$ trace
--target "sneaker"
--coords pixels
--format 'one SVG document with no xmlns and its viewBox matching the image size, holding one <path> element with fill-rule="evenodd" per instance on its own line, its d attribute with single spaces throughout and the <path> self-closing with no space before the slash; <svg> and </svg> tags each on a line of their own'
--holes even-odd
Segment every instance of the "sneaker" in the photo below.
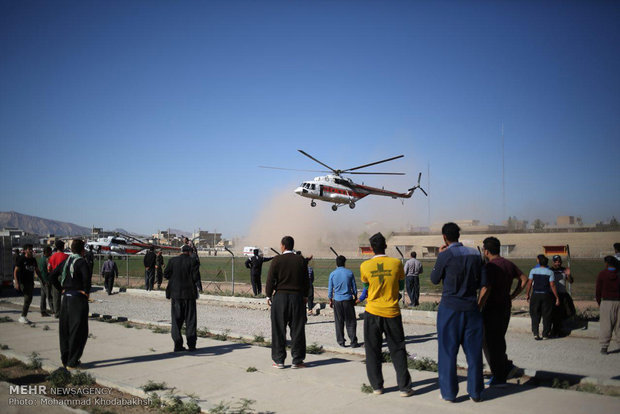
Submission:
<svg viewBox="0 0 620 414">
<path fill-rule="evenodd" d="M 22 323 L 23 324 L 30 324 L 30 322 L 26 317 L 22 316 L 20 316 L 18 320 L 18 322 Z"/>
<path fill-rule="evenodd" d="M 292 365 L 292 369 L 297 369 L 306 368 L 308 367 L 305 363 L 301 362 L 302 363 L 294 364 Z"/>
<path fill-rule="evenodd" d="M 408 388 L 410 389 L 404 391 L 400 391 L 400 397 L 409 397 L 413 395 L 414 394 L 414 390 L 412 388 Z"/>
<path fill-rule="evenodd" d="M 535 334 L 534 339 L 538 341 L 542 340 L 542 339 L 539 335 L 536 335 Z"/>
<path fill-rule="evenodd" d="M 606 355 L 608 354 L 608 348 L 606 347 L 602 347 L 600 351 L 601 354 Z"/>
<path fill-rule="evenodd" d="M 285 368 L 284 364 L 280 363 L 275 363 L 275 361 L 272 365 L 273 368 L 279 369 L 283 369 Z"/>
<path fill-rule="evenodd" d="M 373 394 L 376 395 L 382 395 L 384 393 L 384 389 L 382 388 L 378 389 L 373 390 Z"/>
<path fill-rule="evenodd" d="M 357 342 L 355 342 L 351 344 L 350 347 L 353 348 L 359 348 L 360 346 L 361 345 Z"/>
</svg>

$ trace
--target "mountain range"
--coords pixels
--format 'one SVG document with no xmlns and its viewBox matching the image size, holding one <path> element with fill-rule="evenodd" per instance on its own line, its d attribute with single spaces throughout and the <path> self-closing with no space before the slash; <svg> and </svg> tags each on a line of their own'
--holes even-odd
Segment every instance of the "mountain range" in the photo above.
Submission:
<svg viewBox="0 0 620 414">
<path fill-rule="evenodd" d="M 32 234 L 42 235 L 53 234 L 57 236 L 63 236 L 88 234 L 92 231 L 90 228 L 71 223 L 37 217 L 11 211 L 9 212 L 0 212 L 0 228 L 10 227 L 14 227 Z"/>
</svg>

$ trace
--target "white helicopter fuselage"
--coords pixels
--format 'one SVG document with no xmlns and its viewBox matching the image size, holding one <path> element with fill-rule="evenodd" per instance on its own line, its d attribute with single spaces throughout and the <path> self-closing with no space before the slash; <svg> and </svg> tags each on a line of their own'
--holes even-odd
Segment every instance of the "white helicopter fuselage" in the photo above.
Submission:
<svg viewBox="0 0 620 414">
<path fill-rule="evenodd" d="M 315 177 L 313 181 L 305 181 L 293 191 L 298 195 L 315 200 L 319 200 L 341 205 L 354 203 L 370 193 L 361 189 L 349 179 L 333 175 Z"/>
</svg>

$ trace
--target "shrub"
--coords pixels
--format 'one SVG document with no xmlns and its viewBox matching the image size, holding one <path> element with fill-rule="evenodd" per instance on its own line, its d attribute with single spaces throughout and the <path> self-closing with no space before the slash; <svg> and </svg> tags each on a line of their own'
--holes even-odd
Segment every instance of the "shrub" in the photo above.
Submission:
<svg viewBox="0 0 620 414">
<path fill-rule="evenodd" d="M 42 367 L 42 360 L 37 352 L 32 352 L 29 357 L 29 363 L 27 364 L 27 368 L 32 369 L 34 370 L 39 369 Z"/>
<path fill-rule="evenodd" d="M 164 382 L 155 382 L 151 380 L 149 380 L 146 384 L 140 387 L 143 391 L 148 392 L 153 391 L 162 390 L 166 389 L 167 384 Z"/>
<path fill-rule="evenodd" d="M 373 393 L 373 388 L 365 383 L 364 382 L 361 386 L 361 392 L 366 394 L 370 394 Z"/>
<path fill-rule="evenodd" d="M 92 375 L 87 372 L 80 371 L 76 371 L 72 376 L 71 381 L 72 384 L 78 386 L 88 385 L 92 385 L 95 383 L 95 379 Z"/>
<path fill-rule="evenodd" d="M 55 388 L 62 388 L 66 386 L 71 383 L 71 377 L 72 377 L 70 372 L 64 368 L 58 368 L 49 375 L 46 380 L 50 382 L 51 386 Z"/>
<path fill-rule="evenodd" d="M 308 346 L 307 345 L 306 353 L 309 354 L 320 354 L 324 351 L 322 346 L 315 342 Z"/>
</svg>

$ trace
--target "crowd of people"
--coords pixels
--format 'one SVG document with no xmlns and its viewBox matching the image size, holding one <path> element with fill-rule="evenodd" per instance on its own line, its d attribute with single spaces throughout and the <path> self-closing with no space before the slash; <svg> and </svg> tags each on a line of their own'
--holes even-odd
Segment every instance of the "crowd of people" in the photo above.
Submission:
<svg viewBox="0 0 620 414">
<path fill-rule="evenodd" d="M 501 242 L 495 237 L 485 238 L 481 251 L 459 243 L 460 229 L 456 223 L 447 223 L 441 228 L 444 241 L 430 275 L 431 283 L 443 285 L 437 316 L 438 370 L 441 398 L 454 402 L 458 393 L 456 356 L 462 346 L 467 360 L 467 392 L 472 401 L 481 402 L 484 388 L 482 354 L 487 358 L 492 375 L 488 386 L 503 387 L 518 369 L 507 356 L 505 335 L 510 321 L 512 302 L 524 289 L 529 303 L 534 339 L 539 340 L 568 334 L 565 320 L 576 313 L 570 293 L 570 285 L 573 281 L 570 269 L 563 266 L 561 256 L 553 256 L 551 267 L 545 254 L 537 256 L 537 264 L 527 276 L 513 263 L 500 255 Z M 345 326 L 351 348 L 359 347 L 355 305 L 365 301 L 363 345 L 365 350 L 367 376 L 375 395 L 384 393 L 382 369 L 382 344 L 385 336 L 401 397 L 413 396 L 399 300 L 404 287 L 413 306 L 419 305 L 421 263 L 413 252 L 404 267 L 401 260 L 386 255 L 386 239 L 380 232 L 368 239 L 375 256 L 361 263 L 360 272 L 363 291 L 359 294 L 353 272 L 346 267 L 346 258 L 340 254 L 336 259 L 336 269 L 329 275 L 328 288 L 329 306 L 334 309 L 336 341 L 341 346 L 346 347 Z M 54 252 L 46 246 L 41 257 L 36 259 L 32 245 L 24 245 L 22 253 L 15 256 L 14 286 L 24 297 L 19 323 L 29 323 L 27 317 L 33 294 L 35 273 L 41 283 L 41 315 L 59 318 L 59 330 L 61 361 L 67 369 L 77 369 L 88 337 L 88 309 L 94 261 L 92 252 L 81 239 L 72 239 L 70 255 L 64 252 L 65 246 L 62 240 L 56 241 Z M 305 368 L 306 346 L 305 326 L 309 315 L 313 313 L 314 273 L 309 263 L 311 259 L 294 250 L 294 238 L 285 235 L 280 244 L 281 254 L 267 258 L 260 256 L 258 250 L 245 262 L 250 271 L 254 295 L 262 293 L 261 270 L 263 262 L 271 261 L 265 285 L 265 293 L 270 310 L 272 334 L 271 356 L 274 368 L 285 369 L 287 326 L 290 332 L 292 369 Z M 195 248 L 186 237 L 179 256 L 172 257 L 165 266 L 161 253 L 151 248 L 144 257 L 146 289 L 160 288 L 163 278 L 167 279 L 166 297 L 171 300 L 171 334 L 175 352 L 196 350 L 197 335 L 196 300 L 202 290 L 199 259 Z M 605 268 L 596 279 L 596 300 L 600 307 L 600 342 L 602 355 L 607 353 L 613 335 L 620 346 L 620 279 L 618 275 L 620 243 L 615 243 L 615 256 L 604 257 Z M 111 294 L 118 268 L 109 254 L 101 269 L 107 294 Z M 186 333 L 186 349 L 181 333 L 184 325 Z M 538 329 L 542 318 L 542 336 Z"/>
</svg>

